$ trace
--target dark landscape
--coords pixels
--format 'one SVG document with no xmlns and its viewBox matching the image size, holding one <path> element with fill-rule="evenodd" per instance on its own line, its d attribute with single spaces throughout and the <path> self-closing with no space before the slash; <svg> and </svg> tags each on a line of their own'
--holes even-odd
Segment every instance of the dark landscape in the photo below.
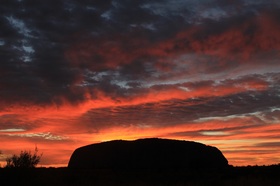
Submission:
<svg viewBox="0 0 280 186">
<path fill-rule="evenodd" d="M 7 169 L 1 168 L 0 173 L 1 185 L 9 185 L 13 186 L 18 185 L 58 185 L 78 185 L 84 186 L 91 185 L 102 185 L 106 186 L 111 185 L 144 185 L 173 185 L 177 186 L 188 185 L 201 186 L 208 185 L 245 186 L 249 185 L 260 186 L 275 186 L 280 185 L 280 165 L 272 165 L 268 166 L 257 166 L 235 167 L 230 167 L 226 170 L 220 171 L 191 171 L 166 169 L 152 170 L 143 169 L 133 170 L 121 170 L 99 169 L 80 169 L 58 168 L 39 168 L 23 170 L 21 169 Z"/>
<path fill-rule="evenodd" d="M 70 159 L 68 167 L 58 168 L 4 168 L 0 169 L 0 181 L 6 185 L 105 185 L 193 185 L 199 186 L 208 185 L 236 185 L 241 186 L 249 185 L 260 186 L 258 185 L 273 186 L 280 185 L 280 164 L 267 166 L 250 166 L 236 167 L 229 165 L 227 160 L 217 148 L 199 143 L 190 141 L 186 141 L 152 138 L 150 139 L 141 139 L 133 141 L 115 140 L 81 147 L 75 150 Z"/>
</svg>

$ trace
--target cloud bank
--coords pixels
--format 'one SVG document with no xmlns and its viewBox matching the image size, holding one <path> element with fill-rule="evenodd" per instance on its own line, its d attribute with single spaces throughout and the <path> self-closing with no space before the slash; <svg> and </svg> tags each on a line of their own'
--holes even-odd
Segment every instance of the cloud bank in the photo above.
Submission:
<svg viewBox="0 0 280 186">
<path fill-rule="evenodd" d="M 0 57 L 0 138 L 4 145 L 2 150 L 5 155 L 16 153 L 19 143 L 24 148 L 32 148 L 36 144 L 44 150 L 47 157 L 42 164 L 58 166 L 67 164 L 72 150 L 79 146 L 95 142 L 119 138 L 126 139 L 133 139 L 141 137 L 163 137 L 198 141 L 217 146 L 234 165 L 279 163 L 279 141 L 280 81 L 280 65 L 279 61 L 280 41 L 280 3 L 275 1 L 253 0 L 224 1 L 218 0 L 204 0 L 200 1 L 190 0 L 138 0 L 134 1 L 124 0 L 80 1 L 70 0 L 66 2 L 61 0 L 42 1 L 24 0 L 3 1 L 0 10 Z"/>
</svg>

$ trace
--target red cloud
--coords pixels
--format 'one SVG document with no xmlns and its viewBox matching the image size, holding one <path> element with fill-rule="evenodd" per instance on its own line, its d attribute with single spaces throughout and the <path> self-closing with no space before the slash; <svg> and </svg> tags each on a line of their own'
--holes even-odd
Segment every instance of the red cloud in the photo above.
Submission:
<svg viewBox="0 0 280 186">
<path fill-rule="evenodd" d="M 278 56 L 280 48 L 280 28 L 279 20 L 275 18 L 275 12 L 264 12 L 258 16 L 247 18 L 238 18 L 238 21 L 233 19 L 223 20 L 225 22 L 219 22 L 205 23 L 198 25 L 194 25 L 184 30 L 179 32 L 175 35 L 161 40 L 152 40 L 145 37 L 130 33 L 126 35 L 122 34 L 117 34 L 107 37 L 103 36 L 94 39 L 83 41 L 79 41 L 71 46 L 65 53 L 66 59 L 75 67 L 87 68 L 96 71 L 115 68 L 126 64 L 130 64 L 138 60 L 145 62 L 152 62 L 155 66 L 161 70 L 165 70 L 172 69 L 170 62 L 182 55 L 187 54 L 192 54 L 212 56 L 216 57 L 216 61 L 218 60 L 221 66 L 227 66 L 228 63 L 235 63 L 239 64 L 251 61 L 248 59 L 267 58 L 271 57 L 272 52 L 277 52 L 273 54 Z"/>
<path fill-rule="evenodd" d="M 72 65 L 82 68 L 87 68 L 98 71 L 100 70 L 113 69 L 120 65 L 128 64 L 139 58 L 144 58 L 149 53 L 147 48 L 150 48 L 151 43 L 147 39 L 125 35 L 120 34 L 108 37 L 102 37 L 76 43 L 70 49 L 65 52 L 65 56 Z"/>
</svg>

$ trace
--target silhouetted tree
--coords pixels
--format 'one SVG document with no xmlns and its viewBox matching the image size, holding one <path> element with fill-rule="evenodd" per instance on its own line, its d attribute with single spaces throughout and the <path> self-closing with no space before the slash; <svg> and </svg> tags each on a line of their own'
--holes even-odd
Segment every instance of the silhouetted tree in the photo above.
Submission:
<svg viewBox="0 0 280 186">
<path fill-rule="evenodd" d="M 0 149 L 0 158 L 2 155 L 2 151 Z M 0 163 L 0 168 L 2 168 L 2 165 Z"/>
<path fill-rule="evenodd" d="M 42 155 L 43 154 L 37 155 L 38 151 L 38 149 L 36 146 L 35 151 L 33 155 L 30 151 L 21 151 L 21 152 L 19 156 L 15 155 L 11 156 L 13 157 L 8 157 L 6 160 L 7 163 L 6 168 L 32 168 L 36 167 L 39 162 L 40 162 Z"/>
</svg>

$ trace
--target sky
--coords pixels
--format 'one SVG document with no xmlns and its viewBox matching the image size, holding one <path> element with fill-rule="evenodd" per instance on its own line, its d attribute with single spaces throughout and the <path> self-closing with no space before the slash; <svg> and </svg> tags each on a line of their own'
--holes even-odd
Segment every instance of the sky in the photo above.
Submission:
<svg viewBox="0 0 280 186">
<path fill-rule="evenodd" d="M 5 158 L 24 150 L 33 152 L 36 146 L 43 155 L 39 166 L 66 166 L 73 151 L 77 148 L 89 144 L 118 139 L 130 140 L 155 137 L 194 141 L 214 146 L 220 149 L 232 166 L 280 164 L 280 1 L 276 0 L 118 0 L 47 0 L 2 0 L 0 8 L 0 81 L 0 159 L 1 167 L 5 166 Z"/>
</svg>

